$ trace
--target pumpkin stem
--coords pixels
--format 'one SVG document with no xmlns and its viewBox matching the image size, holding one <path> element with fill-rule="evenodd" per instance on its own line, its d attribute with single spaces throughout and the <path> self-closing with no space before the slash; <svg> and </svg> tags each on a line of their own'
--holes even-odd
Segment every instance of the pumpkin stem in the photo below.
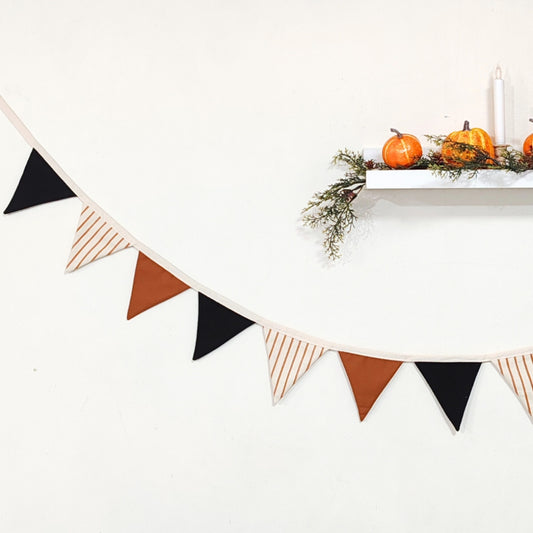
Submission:
<svg viewBox="0 0 533 533">
<path fill-rule="evenodd" d="M 403 136 L 404 135 L 397 130 L 398 129 L 391 128 L 390 131 L 394 133 L 396 133 L 397 137 L 401 139 Z"/>
<path fill-rule="evenodd" d="M 465 120 L 463 128 L 463 131 L 470 131 L 470 127 L 469 122 L 468 120 Z"/>
</svg>

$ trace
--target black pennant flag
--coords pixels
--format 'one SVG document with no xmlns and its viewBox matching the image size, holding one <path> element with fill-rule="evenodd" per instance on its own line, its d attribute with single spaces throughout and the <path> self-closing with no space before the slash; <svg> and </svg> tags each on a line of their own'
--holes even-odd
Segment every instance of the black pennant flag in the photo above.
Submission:
<svg viewBox="0 0 533 533">
<path fill-rule="evenodd" d="M 75 194 L 65 183 L 35 149 L 32 150 L 19 183 L 11 200 L 4 212 L 6 214 L 42 204 L 76 196 Z"/>
<path fill-rule="evenodd" d="M 472 389 L 481 364 L 476 362 L 459 363 L 425 362 L 415 363 L 427 382 L 446 415 L 457 431 L 459 431 L 464 412 Z"/>
<path fill-rule="evenodd" d="M 197 337 L 193 360 L 196 360 L 211 352 L 250 326 L 254 324 L 254 322 L 240 315 L 202 294 L 198 293 L 199 300 Z"/>
</svg>

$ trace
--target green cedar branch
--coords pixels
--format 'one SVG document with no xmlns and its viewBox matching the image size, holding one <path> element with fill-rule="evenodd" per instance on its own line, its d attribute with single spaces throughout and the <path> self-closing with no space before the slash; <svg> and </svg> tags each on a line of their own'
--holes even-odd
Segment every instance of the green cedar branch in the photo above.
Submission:
<svg viewBox="0 0 533 533">
<path fill-rule="evenodd" d="M 352 229 L 357 219 L 353 206 L 353 203 L 366 186 L 366 171 L 374 169 L 392 169 L 385 164 L 365 159 L 361 152 L 355 152 L 346 148 L 337 152 L 332 159 L 332 165 L 346 167 L 344 176 L 320 192 L 315 193 L 302 212 L 303 224 L 312 228 L 321 229 L 324 237 L 323 242 L 324 250 L 330 259 L 338 259 L 341 254 L 341 246 L 346 236 Z M 510 147 L 506 148 L 497 159 L 492 159 L 489 154 L 479 147 L 465 143 L 447 140 L 445 136 L 426 135 L 427 139 L 436 145 L 437 149 L 422 157 L 411 169 L 429 169 L 437 176 L 454 181 L 463 176 L 474 178 L 481 169 L 498 169 L 516 173 L 521 173 L 533 169 L 533 155 L 528 156 Z M 443 160 L 441 150 L 443 143 L 452 148 L 453 158 L 447 162 Z"/>
</svg>

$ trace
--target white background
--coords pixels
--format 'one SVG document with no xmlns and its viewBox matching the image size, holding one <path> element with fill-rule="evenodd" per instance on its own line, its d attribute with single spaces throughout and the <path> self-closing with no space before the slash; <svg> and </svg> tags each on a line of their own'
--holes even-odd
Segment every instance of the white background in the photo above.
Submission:
<svg viewBox="0 0 533 533">
<path fill-rule="evenodd" d="M 79 186 L 140 240 L 199 281 L 264 316 L 313 335 L 406 358 L 478 356 L 533 345 L 530 275 L 533 193 L 526 191 L 367 192 L 361 201 L 363 217 L 340 263 L 332 267 L 322 257 L 317 235 L 299 227 L 298 213 L 312 193 L 339 177 L 327 163 L 339 147 L 380 146 L 391 126 L 422 136 L 459 129 L 464 119 L 491 131 L 490 92 L 492 71 L 500 62 L 506 78 L 508 140 L 517 147 L 531 130 L 533 75 L 528 67 L 531 2 L 449 2 L 435 6 L 413 0 L 402 3 L 300 2 L 47 2 L 3 0 L 0 21 L 1 93 Z M 271 407 L 266 358 L 258 326 L 194 365 L 191 361 L 196 323 L 196 297 L 192 290 L 128 322 L 124 320 L 136 258 L 130 249 L 66 277 L 62 274 L 79 212 L 79 200 L 72 199 L 2 217 L 2 371 L 0 375 L 0 526 L 8 532 L 335 531 L 530 531 L 528 481 L 532 472 L 533 432 L 519 404 L 491 366 L 483 365 L 459 435 L 453 437 L 413 364 L 403 366 L 364 424 L 359 424 L 350 390 L 336 353 L 327 353 L 276 409 Z M 7 204 L 30 151 L 11 126 L 1 119 L 0 196 Z"/>
</svg>

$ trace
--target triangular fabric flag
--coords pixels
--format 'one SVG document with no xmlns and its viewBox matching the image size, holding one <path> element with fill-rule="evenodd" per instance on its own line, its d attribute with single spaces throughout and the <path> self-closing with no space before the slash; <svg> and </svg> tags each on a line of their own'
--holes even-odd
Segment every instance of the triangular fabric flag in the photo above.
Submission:
<svg viewBox="0 0 533 533">
<path fill-rule="evenodd" d="M 468 400 L 481 364 L 477 362 L 468 362 L 464 363 L 454 362 L 447 363 L 439 362 L 416 362 L 418 368 L 427 382 L 446 415 L 457 431 L 459 431 L 461 423 Z"/>
<path fill-rule="evenodd" d="M 82 209 L 79 221 L 66 270 L 68 272 L 72 272 L 96 260 L 110 255 L 131 246 L 129 242 L 116 231 L 110 223 L 106 221 L 104 217 L 88 205 L 84 205 Z"/>
<path fill-rule="evenodd" d="M 525 354 L 512 357 L 501 358 L 491 362 L 500 373 L 509 386 L 510 386 L 530 416 L 532 415 L 533 403 L 533 354 Z"/>
<path fill-rule="evenodd" d="M 4 215 L 17 211 L 42 204 L 76 196 L 76 195 L 65 183 L 35 149 L 32 150 L 14 194 L 9 204 L 4 211 Z"/>
<path fill-rule="evenodd" d="M 308 370 L 315 361 L 322 356 L 327 348 L 299 340 L 284 334 L 276 330 L 264 327 L 264 334 L 270 372 L 272 394 L 274 403 L 277 403 Z"/>
<path fill-rule="evenodd" d="M 357 405 L 361 422 L 363 421 L 374 404 L 382 392 L 403 362 L 363 356 L 346 352 L 339 351 L 340 357 L 350 383 Z"/>
<path fill-rule="evenodd" d="M 250 326 L 254 324 L 254 322 L 246 318 L 227 308 L 221 304 L 198 292 L 198 322 L 196 342 L 195 348 L 193 356 L 193 360 L 199 359 L 216 349 Z"/>
<path fill-rule="evenodd" d="M 190 287 L 141 252 L 139 252 L 136 267 L 131 295 L 127 317 L 128 320 L 149 309 L 177 295 L 190 288 Z"/>
</svg>

